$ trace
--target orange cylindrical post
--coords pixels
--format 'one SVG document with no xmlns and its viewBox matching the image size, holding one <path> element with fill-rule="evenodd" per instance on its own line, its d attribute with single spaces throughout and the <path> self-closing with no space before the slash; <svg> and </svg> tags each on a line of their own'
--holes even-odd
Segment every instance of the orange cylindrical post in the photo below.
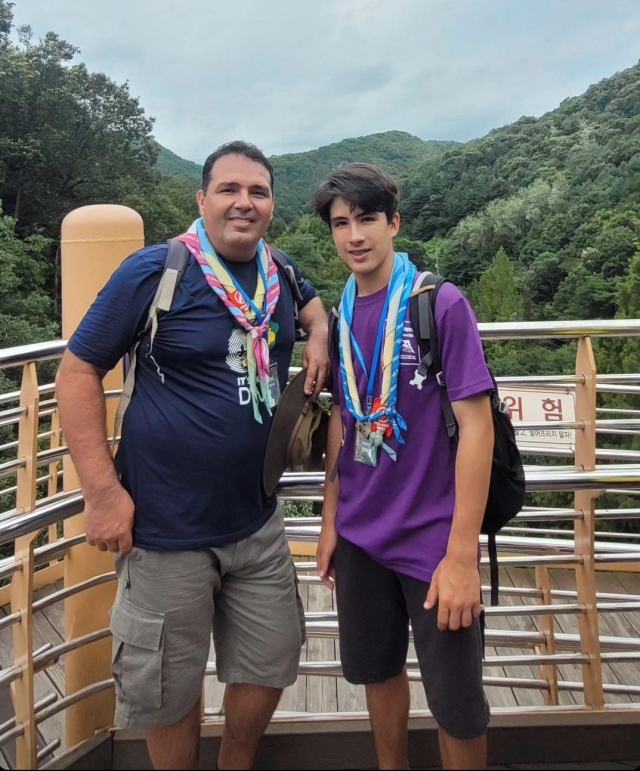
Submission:
<svg viewBox="0 0 640 771">
<path fill-rule="evenodd" d="M 142 218 L 132 209 L 116 205 L 93 205 L 74 210 L 63 220 L 61 238 L 62 272 L 62 333 L 65 340 L 70 337 L 100 290 L 113 272 L 126 257 L 144 245 L 144 233 Z M 65 603 L 65 630 L 67 640 L 109 626 L 108 611 L 113 602 L 116 584 L 107 583 L 67 599 Z M 90 684 L 110 677 L 111 640 L 107 638 L 82 648 L 67 655 L 65 669 L 66 693 L 70 694 Z M 66 720 L 66 744 L 70 747 L 93 735 L 97 729 L 110 725 L 113 719 L 114 699 L 113 692 L 107 690 L 68 708 Z M 113 555 L 84 544 L 71 548 L 65 558 L 64 584 L 70 586 L 87 579 L 113 570 Z M 64 490 L 73 490 L 79 488 L 79 481 L 70 457 L 64 457 Z M 72 537 L 84 532 L 83 517 L 79 516 L 65 521 L 65 537 Z M 104 380 L 105 391 L 122 388 L 122 370 L 117 366 Z M 107 431 L 111 436 L 117 402 L 111 399 L 107 404 Z"/>
</svg>

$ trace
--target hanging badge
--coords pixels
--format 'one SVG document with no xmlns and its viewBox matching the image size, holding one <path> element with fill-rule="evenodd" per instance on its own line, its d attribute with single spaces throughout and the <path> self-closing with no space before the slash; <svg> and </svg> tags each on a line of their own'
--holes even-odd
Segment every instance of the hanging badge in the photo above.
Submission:
<svg viewBox="0 0 640 771">
<path fill-rule="evenodd" d="M 270 367 L 268 379 L 268 389 L 269 405 L 272 410 L 279 404 L 281 394 L 279 377 L 278 376 L 278 365 L 274 362 Z"/>
<path fill-rule="evenodd" d="M 357 426 L 354 457 L 355 461 L 372 467 L 377 467 L 378 461 L 378 447 L 371 434 L 368 424 L 358 423 Z"/>
</svg>

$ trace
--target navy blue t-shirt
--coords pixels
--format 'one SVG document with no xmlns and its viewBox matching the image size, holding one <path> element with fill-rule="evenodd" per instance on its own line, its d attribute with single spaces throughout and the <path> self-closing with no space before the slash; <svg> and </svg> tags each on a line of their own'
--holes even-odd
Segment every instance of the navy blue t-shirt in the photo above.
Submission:
<svg viewBox="0 0 640 771">
<path fill-rule="evenodd" d="M 271 417 L 261 404 L 262 425 L 254 419 L 246 370 L 246 336 L 208 284 L 198 263 L 190 256 L 188 266 L 175 294 L 170 312 L 161 314 L 151 353 L 148 334 L 138 347 L 135 388 L 124 419 L 116 465 L 122 484 L 135 501 L 134 546 L 156 550 L 184 550 L 235 543 L 257 531 L 271 517 L 276 505 L 275 496 L 266 497 L 262 484 L 262 470 Z M 132 255 L 119 266 L 88 311 L 67 346 L 74 355 L 102 370 L 112 370 L 141 334 L 165 264 L 167 244 L 147 247 Z M 270 362 L 277 363 L 281 390 L 286 384 L 295 335 L 292 292 L 288 282 L 280 273 L 280 296 L 270 325 Z M 246 293 L 253 297 L 257 283 L 256 259 L 246 263 L 225 261 L 226 266 Z M 303 299 L 300 308 L 316 295 L 314 289 L 303 280 L 293 262 Z"/>
</svg>

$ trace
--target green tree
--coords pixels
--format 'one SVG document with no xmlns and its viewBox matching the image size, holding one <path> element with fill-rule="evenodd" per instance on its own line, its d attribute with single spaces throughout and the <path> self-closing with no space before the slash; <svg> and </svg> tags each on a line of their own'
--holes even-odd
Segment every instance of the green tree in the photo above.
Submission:
<svg viewBox="0 0 640 771">
<path fill-rule="evenodd" d="M 48 291 L 47 283 L 48 273 L 46 264 L 42 259 L 41 254 L 49 245 L 49 241 L 41 236 L 32 236 L 24 240 L 19 239 L 15 232 L 15 221 L 11 218 L 3 215 L 0 207 L 0 349 L 8 347 L 53 339 L 59 334 L 58 325 L 51 321 L 52 311 L 52 301 Z"/>
<path fill-rule="evenodd" d="M 517 320 L 521 313 L 521 301 L 516 278 L 515 267 L 502 246 L 496 254 L 492 263 L 483 273 L 480 279 L 472 288 L 470 294 L 479 319 L 485 322 L 503 322 Z"/>
<path fill-rule="evenodd" d="M 18 29 L 18 43 L 11 43 L 6 33 L 0 52 L 0 197 L 4 203 L 5 211 L 14 218 L 19 233 L 27 235 L 37 231 L 56 238 L 63 217 L 69 210 L 83 204 L 119 201 L 123 180 L 132 178 L 141 182 L 150 179 L 159 148 L 151 140 L 152 120 L 145 115 L 137 100 L 131 97 L 127 84 L 118 85 L 103 74 L 89 72 L 83 63 L 71 64 L 79 50 L 50 31 L 38 42 L 33 41 L 30 28 Z M 0 29 L 11 28 L 11 4 L 0 0 Z"/>
</svg>

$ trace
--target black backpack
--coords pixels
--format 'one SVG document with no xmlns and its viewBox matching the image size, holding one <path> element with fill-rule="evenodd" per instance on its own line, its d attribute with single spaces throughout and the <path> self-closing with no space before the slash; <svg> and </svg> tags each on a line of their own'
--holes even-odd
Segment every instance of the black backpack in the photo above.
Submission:
<svg viewBox="0 0 640 771">
<path fill-rule="evenodd" d="M 520 512 L 524 503 L 525 491 L 525 479 L 522 461 L 516 442 L 515 433 L 506 404 L 500 399 L 495 380 L 491 374 L 494 384 L 490 396 L 495 438 L 489 492 L 481 532 L 488 536 L 488 552 L 490 565 L 491 605 L 498 605 L 499 586 L 496 535 L 504 526 Z M 420 382 L 432 373 L 440 387 L 442 413 L 449 437 L 453 440 L 457 432 L 457 426 L 442 371 L 437 331 L 435 321 L 435 307 L 438 291 L 447 279 L 431 273 L 424 273 L 410 299 L 409 312 L 411 323 L 422 357 L 415 376 Z M 337 323 L 339 302 L 333 305 L 329 323 L 330 351 L 337 349 Z"/>
</svg>

